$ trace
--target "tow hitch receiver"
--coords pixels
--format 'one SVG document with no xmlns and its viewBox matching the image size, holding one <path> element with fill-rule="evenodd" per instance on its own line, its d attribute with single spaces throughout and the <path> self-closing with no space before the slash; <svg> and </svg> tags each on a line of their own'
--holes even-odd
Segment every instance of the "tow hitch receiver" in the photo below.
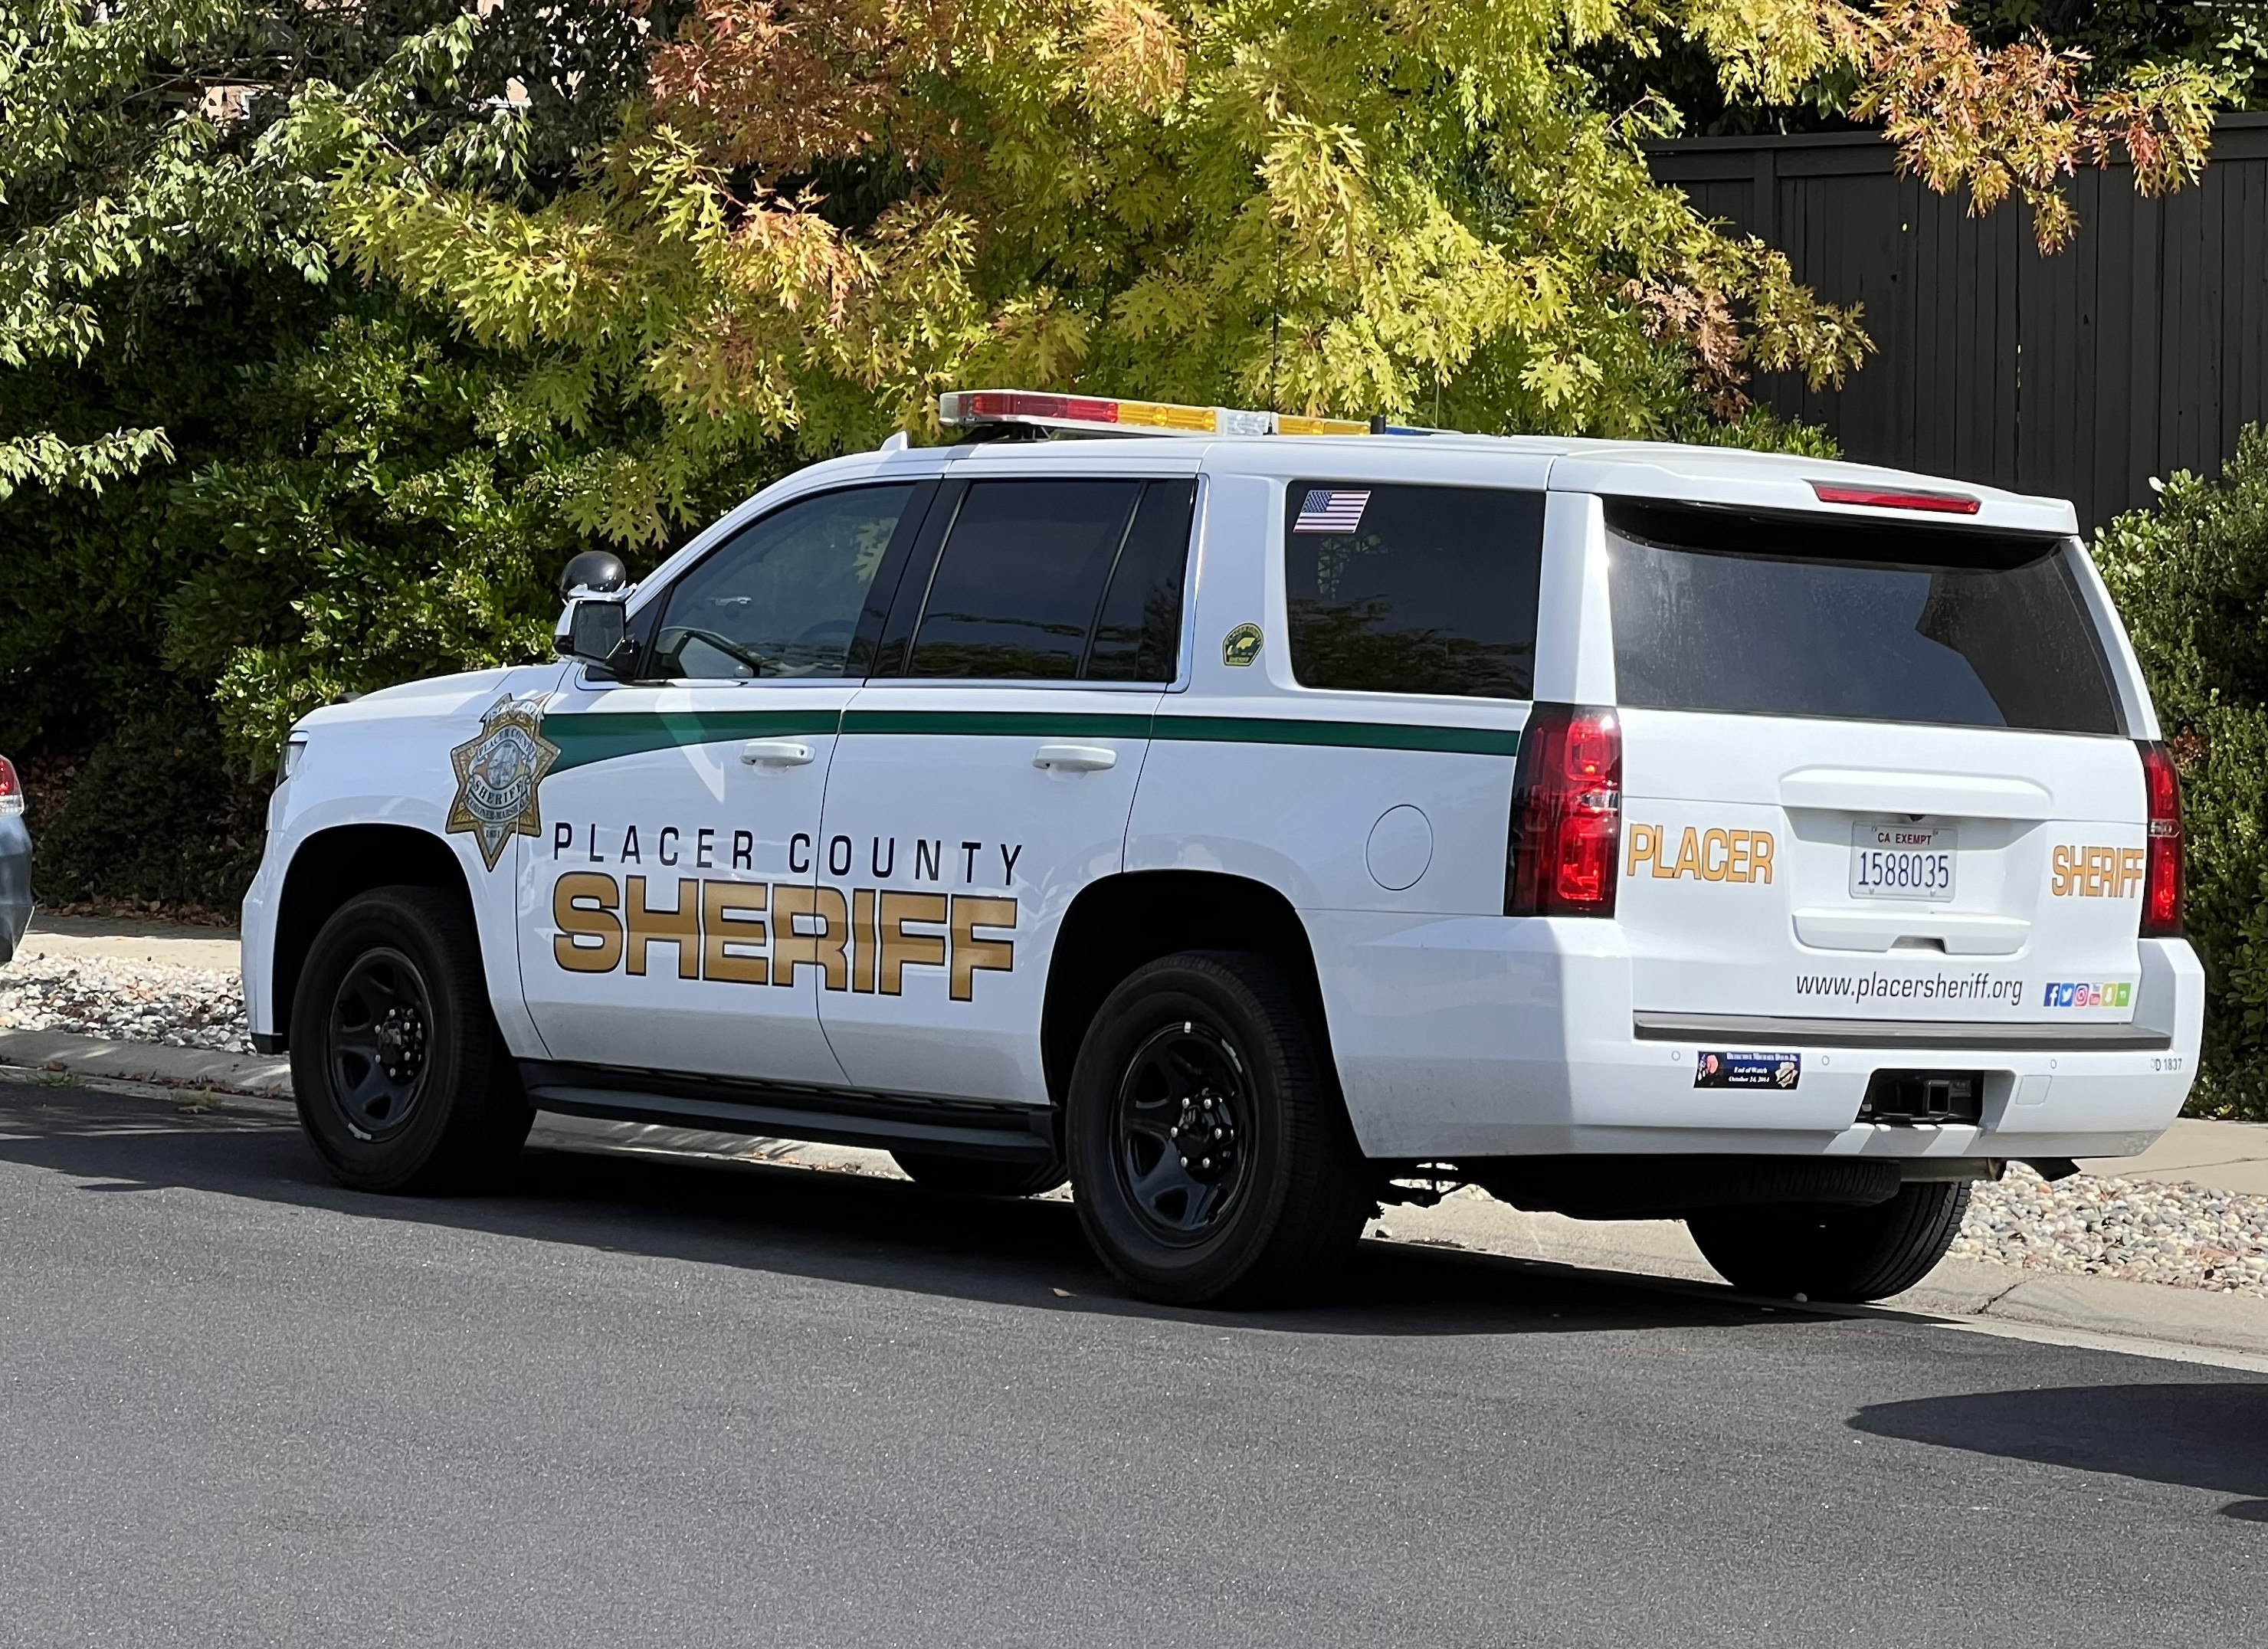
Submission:
<svg viewBox="0 0 2268 1649">
<path fill-rule="evenodd" d="M 1984 1080 L 1983 1072 L 1881 1070 L 1872 1075 L 1856 1120 L 1887 1124 L 1976 1124 L 1981 1121 Z"/>
</svg>

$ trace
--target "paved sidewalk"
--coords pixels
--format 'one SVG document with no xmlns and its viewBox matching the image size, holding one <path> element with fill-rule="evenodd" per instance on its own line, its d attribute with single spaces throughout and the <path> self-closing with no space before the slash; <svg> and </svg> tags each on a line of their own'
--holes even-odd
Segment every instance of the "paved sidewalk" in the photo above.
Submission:
<svg viewBox="0 0 2268 1649">
<path fill-rule="evenodd" d="M 2268 1196 L 2268 1123 L 2181 1118 L 2146 1153 L 2133 1159 L 2088 1160 L 2081 1167 L 2089 1173 L 2149 1181 L 2190 1182 L 2224 1191 Z"/>
<path fill-rule="evenodd" d="M 233 973 L 239 968 L 239 935 L 233 930 L 125 919 L 58 916 L 38 911 L 18 953 L 25 957 L 82 958 L 159 963 Z"/>
</svg>

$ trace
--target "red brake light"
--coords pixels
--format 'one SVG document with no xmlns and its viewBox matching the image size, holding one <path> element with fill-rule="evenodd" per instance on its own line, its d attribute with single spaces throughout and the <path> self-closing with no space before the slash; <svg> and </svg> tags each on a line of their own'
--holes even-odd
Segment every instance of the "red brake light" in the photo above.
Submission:
<svg viewBox="0 0 2268 1649">
<path fill-rule="evenodd" d="M 1838 484 L 1813 481 L 1809 485 L 1822 502 L 1875 507 L 1972 515 L 1978 513 L 1982 501 L 1972 496 L 1950 492 Z"/>
<path fill-rule="evenodd" d="M 11 763 L 4 757 L 0 757 L 0 816 L 21 813 L 24 806 L 24 799 L 18 777 Z"/>
<path fill-rule="evenodd" d="M 2146 858 L 2139 932 L 2145 938 L 2174 938 L 2183 933 L 2183 837 L 2179 777 L 2169 746 L 2157 740 L 2139 742 L 2146 785 L 2148 826 Z"/>
<path fill-rule="evenodd" d="M 1537 703 L 1521 736 L 1514 778 L 1505 908 L 1507 915 L 1612 917 L 1615 912 L 1619 847 L 1621 740 L 1618 718 L 1610 709 Z"/>
</svg>

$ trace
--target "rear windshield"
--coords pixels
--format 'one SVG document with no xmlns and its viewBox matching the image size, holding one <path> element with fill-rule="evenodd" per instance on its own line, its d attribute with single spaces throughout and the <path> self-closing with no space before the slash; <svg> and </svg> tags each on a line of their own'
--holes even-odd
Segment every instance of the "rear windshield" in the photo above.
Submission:
<svg viewBox="0 0 2268 1649">
<path fill-rule="evenodd" d="M 1609 500 L 1610 586 L 1619 701 L 1629 706 L 2117 734 L 2122 731 L 2102 647 L 2056 539 L 1764 516 Z"/>
</svg>

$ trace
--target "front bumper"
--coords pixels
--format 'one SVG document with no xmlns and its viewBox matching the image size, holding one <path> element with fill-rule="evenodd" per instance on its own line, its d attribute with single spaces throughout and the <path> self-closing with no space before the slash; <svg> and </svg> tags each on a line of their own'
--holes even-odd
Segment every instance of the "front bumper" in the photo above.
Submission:
<svg viewBox="0 0 2268 1649">
<path fill-rule="evenodd" d="M 1870 1156 L 1905 1159 L 2120 1157 L 2144 1152 L 2179 1113 L 2194 1078 L 2205 1005 L 2203 969 L 2184 941 L 2142 941 L 2142 978 L 2132 1024 L 2116 1027 L 1887 1022 L 1874 1041 L 1846 1021 L 1703 1021 L 1642 1013 L 1633 1006 L 1631 961 L 1612 924 L 1308 912 L 1335 1055 L 1356 1132 L 1367 1156 L 1401 1160 L 1593 1153 Z M 1976 1124 L 1880 1123 L 1857 1121 L 1871 1078 L 1881 1070 L 1979 1072 L 1984 1078 L 1982 1115 Z M 1697 1086 L 1697 1060 L 1704 1051 L 1795 1053 L 1800 1076 L 1793 1088 Z"/>
</svg>

